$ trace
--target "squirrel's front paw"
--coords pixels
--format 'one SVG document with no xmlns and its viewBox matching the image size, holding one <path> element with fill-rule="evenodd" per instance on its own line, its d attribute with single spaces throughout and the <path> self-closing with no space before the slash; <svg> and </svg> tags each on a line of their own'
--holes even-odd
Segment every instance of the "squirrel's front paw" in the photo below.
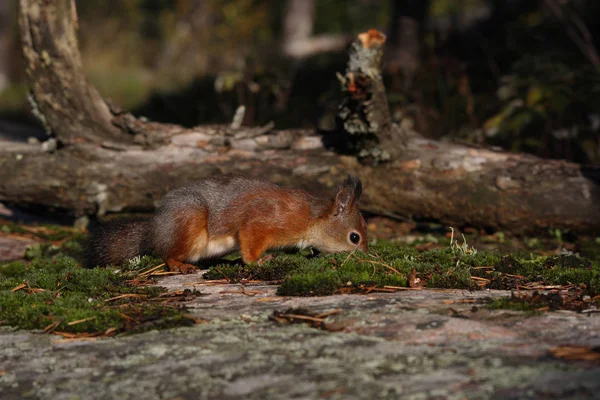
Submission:
<svg viewBox="0 0 600 400">
<path fill-rule="evenodd" d="M 167 262 L 167 267 L 168 265 L 170 271 L 173 272 L 179 272 L 183 274 L 187 274 L 194 273 L 197 269 L 197 267 L 191 264 L 183 263 L 179 261 L 172 259 L 168 259 Z"/>
<path fill-rule="evenodd" d="M 268 261 L 275 259 L 275 255 L 274 257 L 272 254 L 268 254 L 258 259 L 256 262 L 259 266 L 263 264 Z"/>
</svg>

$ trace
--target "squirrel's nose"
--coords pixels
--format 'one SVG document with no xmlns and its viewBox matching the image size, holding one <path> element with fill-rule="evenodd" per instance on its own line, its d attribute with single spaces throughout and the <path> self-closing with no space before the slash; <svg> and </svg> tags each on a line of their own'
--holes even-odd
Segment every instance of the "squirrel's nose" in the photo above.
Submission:
<svg viewBox="0 0 600 400">
<path fill-rule="evenodd" d="M 360 250 L 364 252 L 364 253 L 368 253 L 368 242 L 365 240 L 360 246 Z"/>
</svg>

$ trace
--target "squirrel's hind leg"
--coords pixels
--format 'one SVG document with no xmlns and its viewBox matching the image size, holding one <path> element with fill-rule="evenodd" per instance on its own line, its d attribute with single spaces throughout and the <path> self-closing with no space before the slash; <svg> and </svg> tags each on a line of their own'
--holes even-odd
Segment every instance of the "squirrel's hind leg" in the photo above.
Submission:
<svg viewBox="0 0 600 400">
<path fill-rule="evenodd" d="M 243 226 L 239 233 L 240 251 L 241 251 L 243 260 L 246 264 L 258 262 L 260 260 L 260 256 L 270 247 L 273 241 L 271 229 L 268 226 L 260 224 L 251 224 L 249 225 Z"/>
<path fill-rule="evenodd" d="M 188 262 L 197 262 L 201 257 L 207 246 L 208 242 L 208 232 L 207 215 L 206 211 L 196 209 L 194 210 L 184 210 L 181 214 L 177 216 L 178 225 L 176 231 L 174 243 L 165 258 L 170 271 L 184 273 L 192 273 L 198 268 Z"/>
</svg>

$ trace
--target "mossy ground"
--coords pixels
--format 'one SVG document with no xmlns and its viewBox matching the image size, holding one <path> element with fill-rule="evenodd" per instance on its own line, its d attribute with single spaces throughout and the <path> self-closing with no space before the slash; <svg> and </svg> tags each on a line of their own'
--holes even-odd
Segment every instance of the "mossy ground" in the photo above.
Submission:
<svg viewBox="0 0 600 400">
<path fill-rule="evenodd" d="M 2 324 L 27 329 L 44 329 L 48 331 L 78 334 L 107 335 L 126 332 L 135 332 L 158 328 L 193 324 L 194 322 L 185 316 L 185 309 L 169 303 L 161 295 L 165 289 L 147 285 L 150 281 L 139 278 L 140 272 L 150 267 L 160 264 L 160 260 L 145 257 L 122 267 L 87 269 L 81 267 L 82 244 L 85 236 L 80 233 L 55 227 L 44 227 L 44 235 L 65 239 L 58 245 L 47 243 L 33 245 L 26 251 L 25 260 L 0 264 L 0 320 Z M 13 230 L 11 232 L 30 233 L 29 229 Z"/>
<path fill-rule="evenodd" d="M 569 245 L 553 235 L 548 238 L 523 241 L 524 245 L 509 253 L 493 250 L 495 244 L 500 248 L 508 240 L 502 235 L 470 234 L 467 239 L 453 240 L 443 235 L 416 236 L 409 244 L 377 239 L 371 244 L 369 254 L 358 252 L 314 256 L 308 251 L 297 253 L 276 253 L 274 258 L 259 265 L 243 265 L 235 254 L 223 262 L 214 261 L 204 276 L 208 280 L 225 279 L 232 282 L 259 280 L 279 282 L 278 294 L 292 296 L 332 295 L 338 293 L 366 293 L 374 291 L 392 291 L 410 287 L 445 288 L 476 290 L 487 288 L 498 289 L 512 289 L 561 286 L 571 293 L 559 301 L 556 297 L 537 294 L 530 296 L 516 296 L 488 304 L 492 308 L 509 308 L 521 310 L 568 308 L 581 310 L 593 304 L 600 305 L 600 264 L 594 252 L 589 252 L 591 259 L 570 253 L 561 255 L 559 249 Z M 148 285 L 154 282 L 147 276 L 141 273 L 162 263 L 148 256 L 118 267 L 90 269 L 81 268 L 82 245 L 86 235 L 76 229 L 53 226 L 31 227 L 5 223 L 0 229 L 4 233 L 34 237 L 45 242 L 28 248 L 23 261 L 0 264 L 0 320 L 2 324 L 28 329 L 49 329 L 63 332 L 97 334 L 128 332 L 191 324 L 182 307 L 166 302 L 162 289 Z M 596 239 L 589 239 L 580 245 L 581 249 L 594 250 Z M 489 250 L 477 250 L 465 241 L 478 244 Z"/>
<path fill-rule="evenodd" d="M 260 265 L 225 264 L 212 266 L 204 277 L 208 279 L 225 279 L 235 282 L 247 280 L 263 280 L 280 282 L 278 294 L 296 296 L 329 295 L 339 293 L 363 293 L 375 291 L 398 290 L 398 287 L 421 287 L 477 290 L 484 289 L 502 289 L 506 290 L 540 288 L 561 288 L 571 293 L 558 303 L 553 296 L 517 296 L 490 304 L 490 308 L 508 308 L 526 310 L 567 308 L 579 310 L 600 304 L 600 262 L 593 250 L 596 239 L 586 239 L 576 246 L 592 259 L 563 249 L 576 247 L 573 243 L 563 241 L 555 232 L 542 238 L 522 239 L 512 252 L 506 252 L 514 239 L 507 239 L 502 234 L 487 235 L 479 233 L 472 234 L 468 237 L 489 250 L 478 250 L 468 244 L 464 237 L 458 240 L 438 235 L 429 234 L 412 240 L 410 244 L 399 244 L 384 240 L 371 244 L 369 253 L 335 254 L 313 257 L 283 254 Z M 504 251 L 494 250 L 496 246 Z"/>
<path fill-rule="evenodd" d="M 379 243 L 371 246 L 370 253 L 334 254 L 315 257 L 307 257 L 300 255 L 279 255 L 261 265 L 222 264 L 211 267 L 205 275 L 207 279 L 227 279 L 233 281 L 256 280 L 280 281 L 279 295 L 329 295 L 338 292 L 360 292 L 377 290 L 386 286 L 408 287 L 410 279 L 415 279 L 413 286 L 478 290 L 483 288 L 512 289 L 534 283 L 538 285 L 585 285 L 590 294 L 600 294 L 600 268 L 598 264 L 576 255 L 542 256 L 531 255 L 521 257 L 486 251 L 464 250 L 456 246 L 420 251 L 413 247 L 401 246 L 389 243 Z"/>
</svg>

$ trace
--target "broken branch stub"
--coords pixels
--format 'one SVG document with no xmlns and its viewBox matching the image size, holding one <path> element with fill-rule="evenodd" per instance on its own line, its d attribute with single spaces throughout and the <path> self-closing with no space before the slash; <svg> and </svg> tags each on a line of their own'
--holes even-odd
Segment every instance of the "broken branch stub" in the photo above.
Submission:
<svg viewBox="0 0 600 400">
<path fill-rule="evenodd" d="M 375 164 L 391 160 L 401 152 L 404 142 L 398 127 L 392 123 L 382 76 L 381 63 L 386 36 L 378 30 L 372 29 L 358 35 L 357 39 L 352 45 L 345 75 L 338 74 L 344 96 L 339 108 L 338 115 L 343 124 L 343 128 L 348 135 L 349 147 L 355 152 L 359 159 L 370 160 Z"/>
</svg>

